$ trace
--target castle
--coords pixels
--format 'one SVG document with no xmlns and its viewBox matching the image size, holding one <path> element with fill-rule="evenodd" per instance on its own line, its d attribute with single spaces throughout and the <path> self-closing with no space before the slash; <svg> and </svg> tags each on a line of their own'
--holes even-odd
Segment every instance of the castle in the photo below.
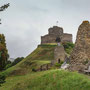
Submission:
<svg viewBox="0 0 90 90">
<path fill-rule="evenodd" d="M 66 56 L 65 51 L 63 46 L 59 44 L 61 42 L 62 43 L 67 42 L 71 42 L 72 44 L 72 34 L 64 33 L 63 28 L 56 26 L 51 27 L 53 28 L 49 28 L 48 33 L 47 35 L 43 36 L 41 36 L 41 44 L 54 43 L 59 43 L 58 44 L 54 49 L 54 60 L 53 60 L 50 62 L 54 65 L 56 63 L 60 63 L 60 61 L 65 61 Z M 58 40 L 59 40 L 59 41 L 58 42 Z"/>
<path fill-rule="evenodd" d="M 63 32 L 63 28 L 56 26 L 51 27 L 53 28 L 49 28 L 48 33 L 47 35 L 43 36 L 41 36 L 41 44 L 52 43 L 56 43 L 56 39 L 59 38 L 60 38 L 61 42 L 72 42 L 72 34 L 65 33 Z"/>
</svg>

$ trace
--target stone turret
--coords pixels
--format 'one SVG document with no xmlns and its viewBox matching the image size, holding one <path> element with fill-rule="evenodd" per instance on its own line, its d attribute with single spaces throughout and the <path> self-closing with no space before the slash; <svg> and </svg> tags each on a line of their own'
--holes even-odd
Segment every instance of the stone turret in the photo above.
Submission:
<svg viewBox="0 0 90 90">
<path fill-rule="evenodd" d="M 53 26 L 53 28 L 49 28 L 48 33 L 49 31 L 49 35 L 51 35 L 62 36 L 63 34 L 63 28 L 57 26 Z"/>
<path fill-rule="evenodd" d="M 89 64 L 90 60 L 90 23 L 88 21 L 84 21 L 79 27 L 77 34 L 77 36 L 75 44 L 75 48 L 74 48 L 70 58 L 70 65 L 69 69 L 73 71 L 82 71 L 86 69 L 87 67 L 88 69 L 88 66 L 90 63 Z"/>
</svg>

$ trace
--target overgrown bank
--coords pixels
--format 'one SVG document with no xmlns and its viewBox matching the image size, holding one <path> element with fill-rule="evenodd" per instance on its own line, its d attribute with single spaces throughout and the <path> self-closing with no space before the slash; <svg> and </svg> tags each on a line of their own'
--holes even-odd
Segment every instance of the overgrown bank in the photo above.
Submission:
<svg viewBox="0 0 90 90">
<path fill-rule="evenodd" d="M 48 71 L 40 72 L 29 74 L 22 76 L 17 76 L 9 77 L 6 79 L 6 83 L 3 84 L 1 88 L 0 86 L 0 90 L 90 90 L 90 78 L 87 77 L 87 76 L 79 74 L 75 72 L 71 72 L 60 70 L 50 70 Z"/>
</svg>

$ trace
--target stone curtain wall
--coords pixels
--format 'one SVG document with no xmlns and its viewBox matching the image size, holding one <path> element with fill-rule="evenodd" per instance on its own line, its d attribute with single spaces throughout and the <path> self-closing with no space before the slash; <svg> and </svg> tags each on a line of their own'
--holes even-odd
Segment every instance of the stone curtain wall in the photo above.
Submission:
<svg viewBox="0 0 90 90">
<path fill-rule="evenodd" d="M 62 38 L 62 42 L 72 42 L 72 34 L 70 34 L 64 33 Z"/>
<path fill-rule="evenodd" d="M 70 65 L 69 69 L 73 71 L 82 71 L 86 69 L 87 67 L 88 69 L 88 66 L 90 63 L 89 64 L 90 60 L 90 23 L 88 21 L 84 21 L 79 27 L 77 34 L 76 43 L 75 44 L 75 48 L 74 48 L 70 58 L 71 62 L 70 60 Z"/>
<path fill-rule="evenodd" d="M 56 36 L 52 35 L 46 35 L 43 37 L 42 35 L 41 40 L 41 44 L 50 43 L 56 43 L 55 40 L 56 40 Z"/>
</svg>

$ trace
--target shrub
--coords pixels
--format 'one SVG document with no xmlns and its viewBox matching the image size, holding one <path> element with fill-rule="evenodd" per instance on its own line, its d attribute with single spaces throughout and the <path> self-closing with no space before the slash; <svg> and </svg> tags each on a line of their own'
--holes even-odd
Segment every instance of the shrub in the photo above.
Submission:
<svg viewBox="0 0 90 90">
<path fill-rule="evenodd" d="M 24 59 L 24 57 L 20 57 L 16 58 L 12 64 L 13 67 L 15 65 Z"/>
<path fill-rule="evenodd" d="M 13 65 L 11 64 L 7 64 L 4 69 L 6 70 L 7 69 L 11 67 Z"/>
<path fill-rule="evenodd" d="M 61 65 L 65 62 L 61 61 L 60 63 L 56 63 L 55 66 L 57 67 L 61 67 Z"/>
<path fill-rule="evenodd" d="M 4 68 L 5 70 L 12 66 L 12 62 L 8 60 L 6 63 L 6 66 Z"/>
<path fill-rule="evenodd" d="M 66 52 L 66 53 L 71 54 L 72 50 L 73 49 L 75 45 L 73 43 L 67 42 L 68 43 L 63 43 L 64 48 Z"/>
<path fill-rule="evenodd" d="M 0 87 L 1 85 L 1 84 L 5 83 L 6 76 L 4 75 L 0 75 Z"/>
<path fill-rule="evenodd" d="M 32 68 L 32 71 L 34 72 L 38 71 L 34 68 Z"/>
<path fill-rule="evenodd" d="M 85 24 L 89 23 L 89 21 L 83 21 L 84 25 Z"/>
<path fill-rule="evenodd" d="M 65 43 L 63 43 L 64 48 L 71 48 L 69 47 L 74 48 L 74 44 L 69 42 Z"/>
</svg>

